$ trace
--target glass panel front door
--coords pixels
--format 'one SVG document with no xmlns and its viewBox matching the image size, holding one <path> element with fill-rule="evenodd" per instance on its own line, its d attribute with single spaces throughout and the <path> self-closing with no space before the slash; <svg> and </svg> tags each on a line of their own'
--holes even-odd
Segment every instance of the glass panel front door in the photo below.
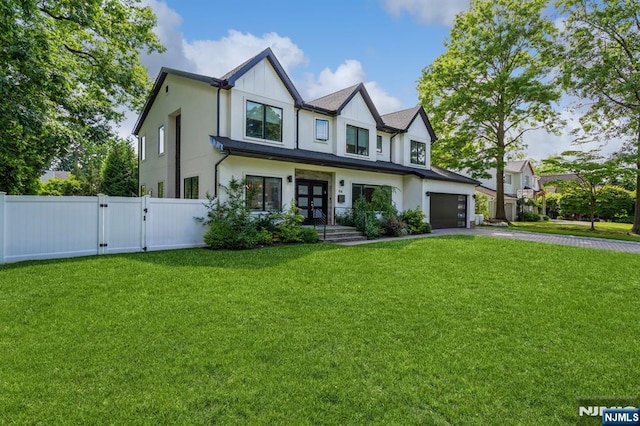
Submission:
<svg viewBox="0 0 640 426">
<path fill-rule="evenodd" d="M 313 224 L 315 219 L 319 220 L 328 216 L 327 204 L 328 198 L 327 191 L 328 183 L 325 181 L 317 181 L 298 179 L 296 181 L 296 203 L 299 209 L 299 213 L 305 218 L 304 224 Z"/>
</svg>

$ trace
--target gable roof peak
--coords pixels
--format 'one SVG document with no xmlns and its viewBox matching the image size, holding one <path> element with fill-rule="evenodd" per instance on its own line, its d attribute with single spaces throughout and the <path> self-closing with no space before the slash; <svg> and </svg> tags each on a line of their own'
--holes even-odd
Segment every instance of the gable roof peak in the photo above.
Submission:
<svg viewBox="0 0 640 426">
<path fill-rule="evenodd" d="M 250 58 L 225 74 L 221 78 L 226 84 L 226 88 L 230 88 L 234 86 L 236 81 L 251 69 L 266 58 L 270 63 L 289 92 L 297 105 L 302 105 L 303 101 L 301 96 L 295 87 L 271 48 L 268 47 L 256 55 Z"/>
</svg>

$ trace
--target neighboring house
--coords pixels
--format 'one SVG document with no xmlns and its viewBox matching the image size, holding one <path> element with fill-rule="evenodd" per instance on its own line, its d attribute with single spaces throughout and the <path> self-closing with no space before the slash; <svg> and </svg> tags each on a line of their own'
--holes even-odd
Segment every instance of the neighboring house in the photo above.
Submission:
<svg viewBox="0 0 640 426">
<path fill-rule="evenodd" d="M 474 215 L 473 193 L 477 181 L 430 165 L 430 148 L 436 137 L 423 107 L 416 107 L 381 116 L 362 83 L 309 102 L 303 100 L 272 51 L 267 49 L 219 78 L 210 77 L 166 68 L 161 70 L 134 130 L 139 139 L 139 172 L 140 192 L 160 197 L 185 198 L 204 198 L 207 193 L 224 198 L 227 194 L 218 187 L 227 185 L 232 178 L 244 179 L 258 192 L 252 201 L 254 211 L 280 210 L 287 207 L 294 200 L 305 220 L 310 221 L 321 212 L 334 224 L 336 215 L 346 213 L 360 196 L 370 197 L 376 187 L 386 185 L 396 188 L 391 199 L 400 211 L 420 207 L 434 227 L 469 227 Z"/>
<path fill-rule="evenodd" d="M 560 192 L 558 187 L 561 182 L 566 183 L 566 182 L 579 181 L 578 175 L 573 173 L 569 173 L 565 174 L 561 174 L 547 175 L 540 176 L 539 180 L 539 184 L 546 194 Z"/>
<path fill-rule="evenodd" d="M 67 171 L 61 171 L 47 170 L 40 176 L 40 180 L 44 183 L 48 182 L 50 179 L 55 178 L 63 180 L 67 179 L 71 174 L 71 172 Z"/>
<path fill-rule="evenodd" d="M 504 198 L 506 218 L 510 221 L 516 220 L 518 211 L 517 200 L 519 190 L 526 189 L 533 189 L 536 194 L 540 191 L 539 178 L 535 173 L 532 163 L 528 160 L 506 162 L 504 170 Z M 488 197 L 490 217 L 495 219 L 496 207 L 496 178 L 497 170 L 494 168 L 487 172 L 492 176 L 486 179 L 479 179 L 480 185 L 475 189 L 479 192 L 484 194 Z M 526 211 L 535 211 L 531 206 L 525 206 Z"/>
</svg>

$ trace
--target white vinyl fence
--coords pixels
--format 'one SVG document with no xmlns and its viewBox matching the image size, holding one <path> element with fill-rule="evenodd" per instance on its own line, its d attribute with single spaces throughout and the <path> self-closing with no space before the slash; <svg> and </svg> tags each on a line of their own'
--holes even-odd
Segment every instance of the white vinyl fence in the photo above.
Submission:
<svg viewBox="0 0 640 426">
<path fill-rule="evenodd" d="M 102 254 L 195 247 L 204 246 L 203 237 L 206 228 L 194 218 L 206 216 L 205 200 L 190 200 L 143 197 L 133 198 L 98 196 L 90 197 L 20 196 L 6 195 L 0 192 L 0 263 L 37 259 L 45 259 Z"/>
</svg>

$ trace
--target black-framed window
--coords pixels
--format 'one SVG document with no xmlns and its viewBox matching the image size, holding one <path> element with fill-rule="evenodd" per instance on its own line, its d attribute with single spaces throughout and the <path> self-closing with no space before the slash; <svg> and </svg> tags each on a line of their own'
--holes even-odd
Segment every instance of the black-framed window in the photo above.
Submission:
<svg viewBox="0 0 640 426">
<path fill-rule="evenodd" d="M 283 111 L 281 108 L 275 107 L 252 101 L 246 100 L 246 136 L 275 141 L 282 141 L 282 133 Z"/>
<path fill-rule="evenodd" d="M 366 156 L 369 154 L 369 130 L 350 125 L 346 125 L 346 143 L 347 153 L 349 153 Z"/>
<path fill-rule="evenodd" d="M 160 126 L 158 129 L 158 155 L 160 155 L 164 154 L 165 150 L 165 131 L 164 126 Z"/>
<path fill-rule="evenodd" d="M 328 141 L 329 137 L 329 121 L 324 119 L 315 119 L 315 139 L 319 141 Z"/>
<path fill-rule="evenodd" d="M 159 198 L 163 198 L 164 196 L 164 183 L 163 181 L 159 181 L 157 185 L 157 197 Z"/>
<path fill-rule="evenodd" d="M 246 176 L 247 194 L 247 200 L 251 209 L 258 211 L 278 211 L 282 209 L 282 179 L 278 178 L 258 176 Z"/>
<path fill-rule="evenodd" d="M 376 142 L 376 149 L 377 153 L 382 153 L 382 137 L 381 135 L 377 135 Z"/>
<path fill-rule="evenodd" d="M 410 151 L 410 162 L 413 164 L 426 165 L 426 143 L 422 142 L 411 140 Z"/>
<path fill-rule="evenodd" d="M 373 192 L 378 188 L 384 187 L 382 185 L 358 184 L 354 183 L 352 186 L 352 203 L 355 203 L 359 198 L 364 197 L 367 202 L 371 202 Z M 391 201 L 391 191 L 388 192 L 390 197 L 389 201 Z"/>
<path fill-rule="evenodd" d="M 141 184 L 140 187 L 140 195 L 141 197 L 146 195 L 146 186 L 145 184 Z"/>
<path fill-rule="evenodd" d="M 199 179 L 198 175 L 193 177 L 185 178 L 184 181 L 184 199 L 199 199 Z"/>
</svg>

